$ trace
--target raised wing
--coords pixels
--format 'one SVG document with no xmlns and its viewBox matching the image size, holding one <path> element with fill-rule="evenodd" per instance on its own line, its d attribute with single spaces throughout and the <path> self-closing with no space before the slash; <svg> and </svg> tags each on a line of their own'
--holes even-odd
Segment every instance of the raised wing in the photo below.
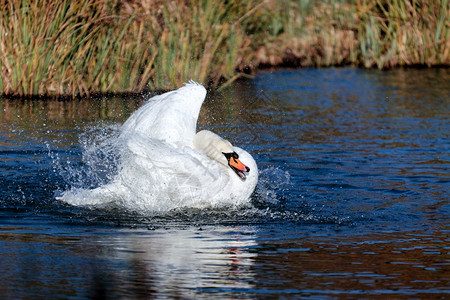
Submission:
<svg viewBox="0 0 450 300">
<path fill-rule="evenodd" d="M 134 113 L 123 125 L 121 134 L 121 138 L 127 138 L 131 137 L 135 134 L 142 134 L 150 138 L 161 140 L 174 145 L 181 146 L 188 146 L 192 147 L 193 138 L 196 132 L 196 125 L 201 106 L 206 96 L 206 91 L 204 87 L 197 83 L 191 81 L 182 87 L 176 90 L 153 97 L 144 105 Z"/>
</svg>

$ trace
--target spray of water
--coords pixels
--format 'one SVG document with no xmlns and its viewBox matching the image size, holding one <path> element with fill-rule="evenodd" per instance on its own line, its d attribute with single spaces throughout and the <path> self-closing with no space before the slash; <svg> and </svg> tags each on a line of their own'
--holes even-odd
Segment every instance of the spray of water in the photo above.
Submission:
<svg viewBox="0 0 450 300">
<path fill-rule="evenodd" d="M 246 210 L 245 214 L 249 214 L 249 209 L 265 211 L 267 206 L 275 206 L 280 202 L 279 193 L 289 188 L 290 176 L 288 172 L 274 167 L 263 168 L 259 172 L 259 182 L 255 192 L 249 202 L 230 201 L 221 205 L 210 203 L 198 202 L 197 198 L 202 197 L 202 191 L 197 189 L 201 184 L 195 181 L 196 177 L 176 177 L 172 180 L 167 181 L 157 181 L 161 171 L 154 168 L 154 173 L 141 162 L 136 163 L 136 158 L 128 151 L 124 151 L 126 145 L 119 137 L 119 125 L 108 125 L 100 124 L 89 128 L 80 135 L 78 141 L 79 146 L 75 154 L 63 156 L 54 151 L 49 151 L 53 164 L 54 171 L 62 177 L 66 185 L 63 189 L 56 192 L 56 198 L 59 199 L 70 194 L 71 204 L 81 205 L 85 199 L 98 197 L 100 193 L 108 193 L 107 197 L 112 201 L 90 202 L 93 206 L 110 209 L 120 207 L 125 210 L 143 213 L 148 215 L 156 212 L 160 213 L 169 211 L 182 210 L 186 207 L 208 209 Z M 142 199 L 148 199 L 150 193 L 168 196 L 165 199 L 161 198 L 157 208 L 154 203 L 146 205 L 142 204 Z M 111 183 L 119 180 L 126 183 L 127 192 L 115 191 L 115 187 Z M 132 165 L 133 174 L 128 174 L 125 170 Z M 136 179 L 131 182 L 123 177 L 128 175 Z M 158 143 L 145 146 L 160 147 Z M 146 186 L 147 181 L 154 184 L 151 186 Z M 155 186 L 155 182 L 162 183 Z M 186 198 L 192 199 L 190 203 Z M 181 193 L 185 197 L 179 197 Z"/>
</svg>

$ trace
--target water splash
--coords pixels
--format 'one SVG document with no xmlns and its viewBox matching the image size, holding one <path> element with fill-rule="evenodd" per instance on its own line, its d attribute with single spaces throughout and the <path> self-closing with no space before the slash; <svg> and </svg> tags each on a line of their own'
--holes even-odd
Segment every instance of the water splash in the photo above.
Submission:
<svg viewBox="0 0 450 300">
<path fill-rule="evenodd" d="M 182 207 L 190 207 L 203 208 L 233 206 L 248 203 L 248 198 L 225 187 L 240 179 L 231 177 L 222 171 L 223 166 L 213 161 L 207 160 L 205 156 L 189 147 L 175 147 L 162 141 L 135 134 L 130 138 L 124 138 L 123 133 L 117 125 L 104 128 L 96 127 L 91 129 L 80 135 L 79 142 L 79 159 L 75 162 L 64 162 L 59 155 L 52 153 L 55 169 L 65 180 L 70 188 L 56 195 L 57 199 L 62 200 L 70 204 L 80 206 L 93 206 L 107 208 L 119 206 L 132 211 L 142 211 L 147 212 L 156 211 L 163 212 Z M 206 179 L 202 181 L 203 170 L 207 170 Z M 247 153 L 247 162 L 254 161 Z M 239 189 L 235 190 L 239 192 L 246 191 Z"/>
<path fill-rule="evenodd" d="M 108 190 L 110 198 L 118 197 L 102 205 L 91 205 L 91 208 L 99 208 L 109 210 L 117 210 L 127 213 L 139 212 L 149 216 L 153 215 L 154 211 L 159 215 L 170 210 L 177 214 L 183 214 L 192 215 L 192 211 L 186 210 L 182 202 L 178 205 L 173 203 L 169 206 L 167 201 L 162 203 L 160 209 L 140 210 L 146 207 L 140 204 L 139 197 L 144 198 L 146 193 L 152 192 L 159 193 L 159 186 L 147 187 L 143 188 L 144 183 L 133 182 L 134 186 L 128 188 L 135 189 L 132 194 L 136 199 L 123 199 L 123 194 L 113 190 L 113 186 L 108 184 L 124 175 L 118 173 L 124 170 L 122 164 L 124 160 L 134 164 L 128 151 L 124 151 L 124 142 L 119 138 L 120 130 L 120 124 L 106 124 L 98 123 L 87 128 L 79 136 L 76 148 L 71 147 L 66 151 L 52 151 L 51 146 L 47 145 L 49 155 L 52 161 L 53 169 L 64 181 L 65 185 L 55 192 L 57 200 L 69 191 L 75 197 L 83 198 L 97 196 L 90 192 L 100 187 Z M 260 215 L 269 206 L 277 206 L 290 185 L 290 173 L 281 169 L 270 166 L 259 170 L 259 183 L 250 202 L 230 202 L 220 206 L 202 205 L 197 207 L 208 210 L 224 210 L 240 214 L 239 218 Z M 189 187 L 190 198 L 195 198 L 198 193 L 191 187 L 196 185 L 190 181 L 188 177 L 182 182 L 173 180 L 166 184 L 173 187 L 164 189 L 169 195 L 178 193 L 182 190 L 186 192 Z M 145 172 L 138 177 L 142 178 L 153 175 Z M 216 211 L 219 216 L 224 213 Z M 156 170 L 154 176 L 158 176 Z"/>
<path fill-rule="evenodd" d="M 86 129 L 79 136 L 77 146 L 73 146 L 64 151 L 53 150 L 51 145 L 47 143 L 48 154 L 52 161 L 53 172 L 59 175 L 66 184 L 65 189 L 69 187 L 84 189 L 95 188 L 110 181 L 117 172 L 118 159 L 116 145 L 113 141 L 118 135 L 119 124 L 97 124 Z M 56 192 L 59 195 L 61 191 Z"/>
<path fill-rule="evenodd" d="M 279 205 L 285 191 L 288 191 L 292 184 L 291 181 L 291 176 L 288 171 L 286 171 L 278 167 L 269 166 L 269 167 L 261 169 L 259 173 L 259 180 L 258 185 L 255 192 L 254 203 L 258 203 L 260 205 L 272 205 L 274 206 Z"/>
</svg>

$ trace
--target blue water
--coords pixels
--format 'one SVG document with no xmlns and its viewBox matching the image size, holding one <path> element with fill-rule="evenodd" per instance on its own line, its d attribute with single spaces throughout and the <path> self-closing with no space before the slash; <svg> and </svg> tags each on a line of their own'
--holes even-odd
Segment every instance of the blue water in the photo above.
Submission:
<svg viewBox="0 0 450 300">
<path fill-rule="evenodd" d="M 180 209 L 166 214 L 130 212 L 119 207 L 107 210 L 71 207 L 55 200 L 55 194 L 72 186 L 88 186 L 98 184 L 82 157 L 89 146 L 113 135 L 130 114 L 141 105 L 148 95 L 131 98 L 103 98 L 72 101 L 0 99 L 0 262 L 3 270 L 0 274 L 0 298 L 176 298 L 258 298 L 275 297 L 324 299 L 345 297 L 450 298 L 450 206 L 448 192 L 450 188 L 450 69 L 376 71 L 344 68 L 266 71 L 258 73 L 255 79 L 236 83 L 222 93 L 209 95 L 201 111 L 198 127 L 212 130 L 252 153 L 260 169 L 260 181 L 252 199 L 252 206 L 215 210 Z"/>
</svg>

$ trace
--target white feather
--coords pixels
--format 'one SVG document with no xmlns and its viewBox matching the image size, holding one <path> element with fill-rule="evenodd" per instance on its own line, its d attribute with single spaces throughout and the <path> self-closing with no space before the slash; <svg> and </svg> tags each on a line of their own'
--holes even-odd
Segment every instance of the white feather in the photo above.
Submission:
<svg viewBox="0 0 450 300">
<path fill-rule="evenodd" d="M 258 181 L 258 173 L 256 163 L 251 155 L 210 131 L 201 131 L 196 134 L 196 125 L 200 109 L 206 95 L 206 89 L 198 83 L 191 81 L 179 89 L 153 97 L 127 120 L 122 127 L 119 138 L 113 142 L 120 150 L 121 161 L 118 174 L 111 183 L 92 189 L 72 189 L 64 193 L 61 200 L 74 205 L 102 205 L 113 203 L 135 210 L 165 211 L 182 207 L 214 207 L 226 205 L 237 205 L 247 203 Z M 236 151 L 242 162 L 251 168 L 245 181 L 241 180 L 228 165 L 223 152 L 227 153 Z"/>
</svg>

